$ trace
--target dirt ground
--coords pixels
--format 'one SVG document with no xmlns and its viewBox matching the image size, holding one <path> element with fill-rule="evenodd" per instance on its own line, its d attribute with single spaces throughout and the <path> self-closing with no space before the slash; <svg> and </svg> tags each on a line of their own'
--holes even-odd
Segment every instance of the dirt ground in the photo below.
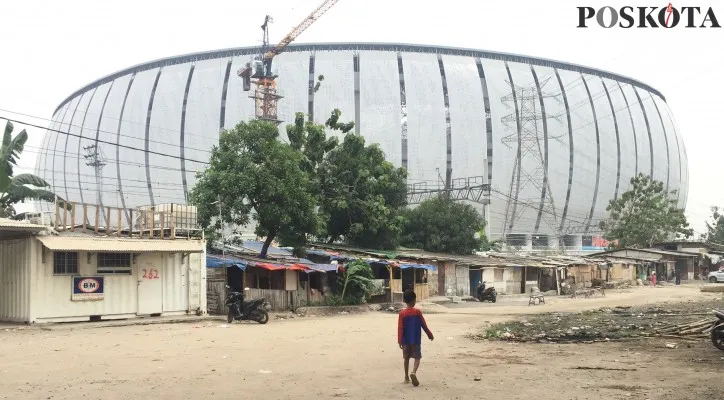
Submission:
<svg viewBox="0 0 724 400">
<path fill-rule="evenodd" d="M 470 335 L 484 331 L 489 325 L 528 313 L 581 310 L 628 305 L 722 299 L 722 295 L 700 293 L 695 286 L 634 288 L 591 299 L 550 298 L 545 305 L 527 307 L 527 299 L 503 296 L 497 304 L 421 305 L 436 340 L 423 342 L 423 360 L 418 374 L 422 386 L 415 388 L 403 383 L 401 352 L 396 343 L 396 314 L 384 312 L 271 320 L 268 324 L 211 322 L 102 328 L 88 328 L 91 324 L 54 327 L 52 331 L 34 327 L 23 329 L 0 328 L 0 399 L 286 399 L 339 398 L 362 399 L 533 399 L 537 400 L 594 399 L 706 400 L 724 397 L 724 354 L 704 340 L 681 342 L 676 350 L 664 347 L 671 339 L 643 339 L 620 342 L 584 344 L 542 344 L 471 340 Z"/>
</svg>

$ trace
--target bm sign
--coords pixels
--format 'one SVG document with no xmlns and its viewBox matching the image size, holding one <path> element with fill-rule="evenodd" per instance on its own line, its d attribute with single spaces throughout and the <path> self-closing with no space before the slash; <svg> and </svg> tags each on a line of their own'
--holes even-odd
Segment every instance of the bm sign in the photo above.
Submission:
<svg viewBox="0 0 724 400">
<path fill-rule="evenodd" d="M 73 281 L 72 294 L 71 301 L 96 300 L 102 300 L 104 296 L 104 277 L 84 277 L 74 276 Z"/>
</svg>

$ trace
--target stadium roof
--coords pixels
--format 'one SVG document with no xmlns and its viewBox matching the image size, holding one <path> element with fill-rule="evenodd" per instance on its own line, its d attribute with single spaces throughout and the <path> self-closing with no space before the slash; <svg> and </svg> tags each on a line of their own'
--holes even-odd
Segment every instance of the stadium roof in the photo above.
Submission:
<svg viewBox="0 0 724 400">
<path fill-rule="evenodd" d="M 522 63 L 555 68 L 595 75 L 627 83 L 649 91 L 659 96 L 665 101 L 664 95 L 654 88 L 640 81 L 621 75 L 602 70 L 565 62 L 541 58 L 501 52 L 452 47 L 411 44 L 385 43 L 302 43 L 289 45 L 283 52 L 332 51 L 382 51 L 416 53 L 425 53 L 446 55 L 474 57 Z M 207 51 L 163 58 L 133 66 L 116 72 L 101 78 L 77 90 L 60 103 L 54 112 L 54 114 L 68 102 L 81 93 L 114 80 L 122 76 L 165 66 L 212 59 L 220 59 L 239 56 L 259 54 L 262 50 L 259 46 L 253 46 Z"/>
</svg>

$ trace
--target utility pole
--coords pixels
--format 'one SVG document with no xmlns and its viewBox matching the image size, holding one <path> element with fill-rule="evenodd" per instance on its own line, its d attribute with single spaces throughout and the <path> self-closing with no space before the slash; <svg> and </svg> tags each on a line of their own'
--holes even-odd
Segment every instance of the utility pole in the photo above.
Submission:
<svg viewBox="0 0 724 400">
<path fill-rule="evenodd" d="M 222 245 L 222 257 L 225 257 L 225 246 L 224 233 L 224 229 L 222 211 L 221 201 L 220 194 L 217 198 L 217 200 L 219 211 L 220 228 Z"/>
</svg>

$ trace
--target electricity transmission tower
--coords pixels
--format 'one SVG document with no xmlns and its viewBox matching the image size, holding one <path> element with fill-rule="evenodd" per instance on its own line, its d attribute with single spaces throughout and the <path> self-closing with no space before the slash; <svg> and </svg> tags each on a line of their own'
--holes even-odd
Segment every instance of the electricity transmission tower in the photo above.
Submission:
<svg viewBox="0 0 724 400">
<path fill-rule="evenodd" d="M 515 111 L 502 117 L 501 122 L 513 129 L 514 133 L 502 138 L 502 143 L 511 148 L 516 148 L 517 152 L 507 197 L 503 235 L 504 239 L 528 207 L 536 211 L 537 216 L 535 228 L 536 233 L 542 220 L 555 231 L 556 241 L 560 245 L 562 237 L 559 227 L 559 216 L 555 206 L 548 173 L 547 147 L 549 139 L 559 139 L 548 134 L 548 119 L 557 119 L 557 117 L 545 112 L 543 100 L 550 98 L 560 103 L 559 95 L 547 94 L 543 89 L 551 77 L 539 81 L 540 92 L 536 86 L 514 86 L 514 92 L 501 98 L 501 102 Z M 533 197 L 525 197 L 520 194 L 525 193 L 536 193 Z M 528 186 L 533 188 L 525 191 Z"/>
<path fill-rule="evenodd" d="M 102 202 L 102 169 L 107 163 L 101 148 L 96 145 L 83 146 L 85 153 L 84 157 L 86 160 L 86 165 L 94 168 L 96 182 L 97 204 L 98 207 L 102 207 L 103 203 Z M 100 216 L 105 222 L 107 227 L 107 221 L 105 221 L 106 216 L 104 212 L 100 212 Z"/>
</svg>

